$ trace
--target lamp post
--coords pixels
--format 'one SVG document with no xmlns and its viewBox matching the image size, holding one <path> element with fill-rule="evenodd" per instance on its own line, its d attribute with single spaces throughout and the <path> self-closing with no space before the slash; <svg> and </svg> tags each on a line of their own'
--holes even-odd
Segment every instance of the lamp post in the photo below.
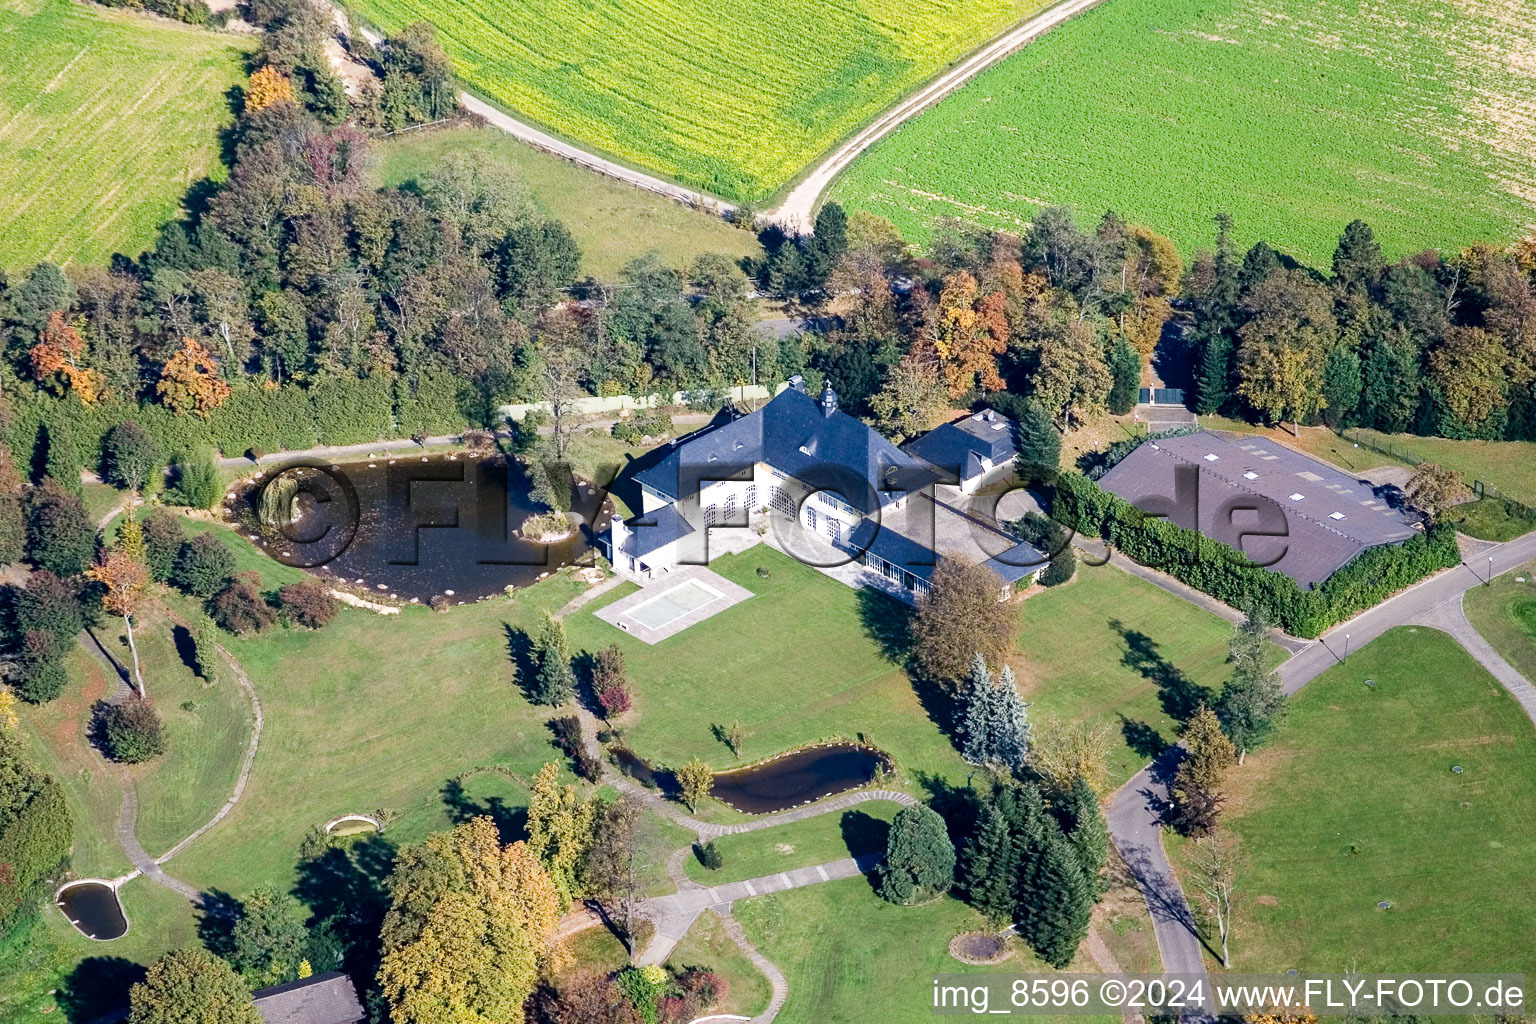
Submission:
<svg viewBox="0 0 1536 1024">
<path fill-rule="evenodd" d="M 1344 655 L 1342 660 L 1346 662 L 1349 651 L 1350 632 L 1346 632 L 1344 635 Z"/>
<path fill-rule="evenodd" d="M 1490 555 L 1488 557 L 1488 568 L 1487 577 L 1484 582 L 1485 587 L 1491 585 L 1491 581 L 1493 566 L 1494 556 Z"/>
</svg>

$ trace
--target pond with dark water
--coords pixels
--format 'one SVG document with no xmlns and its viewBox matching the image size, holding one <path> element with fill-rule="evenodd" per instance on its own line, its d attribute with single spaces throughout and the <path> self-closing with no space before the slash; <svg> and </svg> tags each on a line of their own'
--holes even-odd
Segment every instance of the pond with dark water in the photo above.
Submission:
<svg viewBox="0 0 1536 1024">
<path fill-rule="evenodd" d="M 715 775 L 711 795 L 737 810 L 754 814 L 773 813 L 868 784 L 874 779 L 879 768 L 891 765 L 888 756 L 873 748 L 850 743 L 804 748 L 760 764 Z"/>
<path fill-rule="evenodd" d="M 611 506 L 604 493 L 570 476 L 572 530 L 568 537 L 545 544 L 526 539 L 518 532 L 531 516 L 548 510 L 532 500 L 529 473 L 517 459 L 403 455 L 339 465 L 302 459 L 268 469 L 232 502 L 230 510 L 242 531 L 272 557 L 375 593 L 425 602 L 440 595 L 457 604 L 529 585 L 556 569 L 583 560 L 590 550 L 592 522 L 605 529 Z"/>
<path fill-rule="evenodd" d="M 86 937 L 103 941 L 116 939 L 127 933 L 128 923 L 115 890 L 108 884 L 93 881 L 72 884 L 61 891 L 57 897 L 58 906 L 70 922 Z"/>
</svg>

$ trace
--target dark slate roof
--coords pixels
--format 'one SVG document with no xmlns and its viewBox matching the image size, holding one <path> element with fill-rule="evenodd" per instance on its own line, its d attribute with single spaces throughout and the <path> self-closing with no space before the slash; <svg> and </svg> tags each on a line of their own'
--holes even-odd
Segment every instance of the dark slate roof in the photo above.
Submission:
<svg viewBox="0 0 1536 1024">
<path fill-rule="evenodd" d="M 837 491 L 853 507 L 866 514 L 907 492 L 919 490 L 937 479 L 931 469 L 901 450 L 859 420 L 837 410 L 825 415 L 817 400 L 792 386 L 781 392 L 760 410 L 682 441 L 656 464 L 636 475 L 640 483 L 673 500 L 696 493 L 699 480 L 762 462 L 814 488 Z"/>
<path fill-rule="evenodd" d="M 253 995 L 256 1006 L 266 1024 L 357 1024 L 366 1018 L 350 978 L 338 972 L 329 972 L 308 978 L 257 991 Z"/>
<path fill-rule="evenodd" d="M 694 528 L 674 505 L 666 505 L 653 512 L 634 517 L 625 524 L 627 528 L 621 548 L 623 553 L 636 557 L 643 557 L 693 532 Z"/>
<path fill-rule="evenodd" d="M 1241 549 L 1250 560 L 1290 576 L 1306 588 L 1318 584 L 1369 547 L 1400 543 L 1415 535 L 1416 516 L 1393 507 L 1377 496 L 1370 485 L 1293 449 L 1250 436 L 1230 442 L 1206 431 L 1145 442 L 1107 473 L 1100 482 L 1106 489 L 1146 510 L 1168 515 L 1174 522 Z M 1235 504 L 1239 509 L 1272 507 L 1283 513 L 1283 537 L 1236 536 L 1250 525 L 1271 532 L 1271 527 L 1262 525 L 1261 512 L 1231 511 Z M 1198 470 L 1198 487 L 1179 492 L 1176 477 L 1180 468 Z"/>
<path fill-rule="evenodd" d="M 986 458 L 995 466 L 1012 460 L 1016 454 L 1013 420 L 992 410 L 983 410 L 959 421 L 943 424 L 905 446 L 905 451 L 951 473 L 958 468 L 967 479 L 980 473 L 979 459 Z"/>
</svg>

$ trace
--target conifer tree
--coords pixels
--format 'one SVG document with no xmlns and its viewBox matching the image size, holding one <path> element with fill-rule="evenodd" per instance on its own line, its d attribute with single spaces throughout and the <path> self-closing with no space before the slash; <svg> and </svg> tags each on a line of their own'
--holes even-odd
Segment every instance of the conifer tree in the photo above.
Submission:
<svg viewBox="0 0 1536 1024">
<path fill-rule="evenodd" d="M 891 823 L 884 860 L 880 869 L 879 894 L 889 902 L 903 904 L 920 903 L 947 892 L 953 883 L 956 859 L 954 847 L 943 819 L 934 811 L 923 805 L 903 807 Z"/>
<path fill-rule="evenodd" d="M 1283 712 L 1284 696 L 1277 673 L 1269 668 L 1265 660 L 1268 646 L 1267 625 L 1261 614 L 1251 613 L 1236 628 L 1230 643 L 1230 661 L 1233 665 L 1233 676 L 1224 685 L 1216 704 L 1215 711 L 1223 729 L 1237 750 L 1240 764 L 1247 751 L 1260 745 L 1272 734 Z"/>
<path fill-rule="evenodd" d="M 995 806 L 988 806 L 983 812 L 980 826 L 967 846 L 961 868 L 961 880 L 969 903 L 997 926 L 1012 920 L 1016 903 L 1014 881 L 1018 868 L 1018 859 L 1007 819 Z"/>
<path fill-rule="evenodd" d="M 1108 858 L 1109 838 L 1105 821 L 1096 795 L 1085 779 L 1079 775 L 1074 781 L 1068 800 L 1072 813 L 1072 822 L 1067 835 L 1077 855 L 1079 863 L 1094 899 L 1101 898 L 1109 888 L 1105 869 Z"/>
<path fill-rule="evenodd" d="M 1095 897 L 1080 865 L 1077 852 L 1059 830 L 1052 828 L 1045 831 L 1026 884 L 1020 894 L 1020 931 L 1041 959 L 1055 968 L 1065 967 L 1072 960 L 1087 931 Z"/>
<path fill-rule="evenodd" d="M 532 698 L 536 703 L 553 706 L 565 703 L 573 698 L 575 682 L 563 621 L 547 614 L 533 646 L 537 662 L 537 674 L 532 691 Z"/>
</svg>

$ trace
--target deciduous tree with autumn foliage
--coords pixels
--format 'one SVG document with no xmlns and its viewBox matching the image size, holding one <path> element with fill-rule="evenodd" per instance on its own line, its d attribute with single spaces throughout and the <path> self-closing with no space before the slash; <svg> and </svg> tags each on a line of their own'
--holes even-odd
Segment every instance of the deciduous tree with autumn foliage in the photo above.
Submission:
<svg viewBox="0 0 1536 1024">
<path fill-rule="evenodd" d="M 86 569 L 85 575 L 107 587 L 102 599 L 103 607 L 111 613 L 122 617 L 132 657 L 135 681 L 141 696 L 147 697 L 147 692 L 141 672 L 132 619 L 149 581 L 149 573 L 141 558 L 137 558 L 120 542 L 116 547 L 106 550 L 99 555 L 96 564 Z M 142 551 L 142 534 L 138 545 Z"/>
<path fill-rule="evenodd" d="M 205 419 L 228 399 L 231 392 L 230 385 L 219 377 L 217 361 L 202 344 L 190 338 L 183 338 L 181 347 L 163 366 L 156 390 L 162 402 L 180 415 L 193 413 Z"/>
</svg>

